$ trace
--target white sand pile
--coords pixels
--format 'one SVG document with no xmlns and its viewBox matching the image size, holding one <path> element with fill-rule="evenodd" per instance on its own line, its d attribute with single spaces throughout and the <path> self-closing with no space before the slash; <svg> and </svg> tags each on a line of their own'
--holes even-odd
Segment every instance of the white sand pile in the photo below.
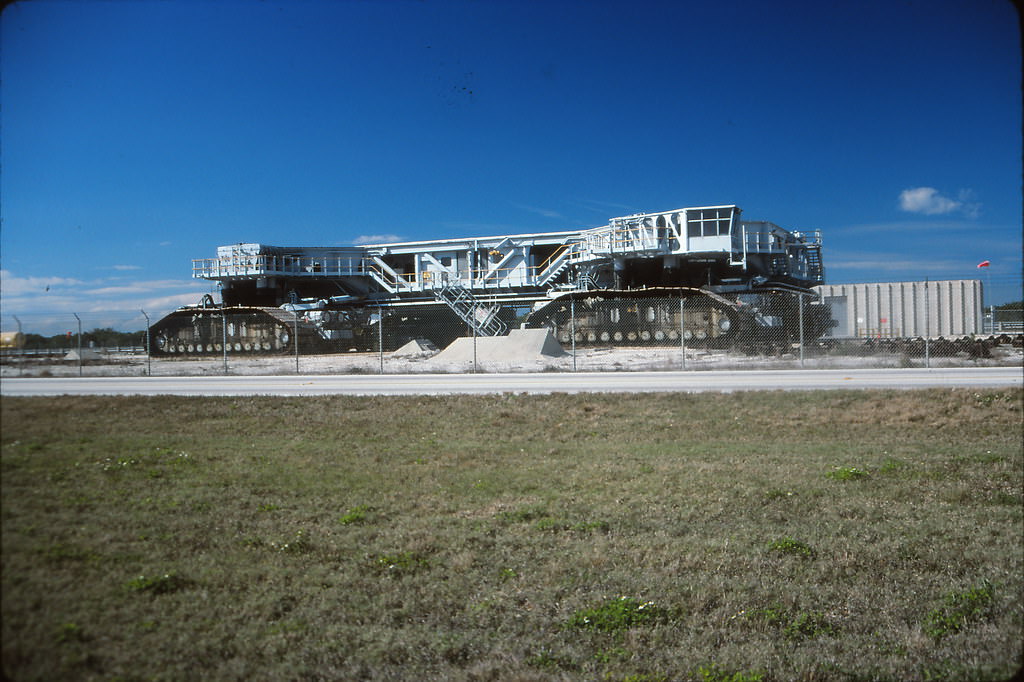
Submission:
<svg viewBox="0 0 1024 682">
<path fill-rule="evenodd" d="M 507 336 L 490 337 L 462 337 L 454 341 L 433 359 L 439 362 L 462 363 L 474 361 L 474 340 L 476 345 L 476 360 L 506 364 L 525 364 L 543 362 L 547 359 L 561 357 L 567 354 L 548 329 L 513 329 Z"/>
<path fill-rule="evenodd" d="M 96 360 L 102 357 L 100 353 L 92 349 L 86 348 L 82 348 L 80 352 L 77 350 L 71 350 L 64 356 L 63 360 L 76 361 L 80 359 L 83 361 L 90 360 Z"/>
<path fill-rule="evenodd" d="M 438 348 L 433 342 L 428 339 L 414 339 L 390 354 L 395 357 L 420 357 L 432 355 L 438 353 Z"/>
</svg>

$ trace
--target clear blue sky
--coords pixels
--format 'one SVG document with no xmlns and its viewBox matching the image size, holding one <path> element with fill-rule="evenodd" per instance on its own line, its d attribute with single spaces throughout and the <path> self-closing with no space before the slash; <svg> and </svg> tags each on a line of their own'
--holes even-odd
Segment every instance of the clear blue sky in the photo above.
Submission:
<svg viewBox="0 0 1024 682">
<path fill-rule="evenodd" d="M 557 230 L 604 224 L 609 217 L 688 206 L 735 202 L 749 219 L 768 219 L 790 229 L 821 229 L 829 283 L 979 277 L 994 288 L 994 303 L 1021 299 L 1021 50 L 1017 15 L 1008 0 L 889 0 L 685 2 L 517 1 L 146 1 L 37 0 L 12 4 L 2 14 L 0 85 L 3 326 L 51 311 L 146 311 L 158 315 L 214 289 L 190 278 L 191 258 L 213 257 L 216 246 L 244 241 L 283 245 L 329 245 Z"/>
</svg>

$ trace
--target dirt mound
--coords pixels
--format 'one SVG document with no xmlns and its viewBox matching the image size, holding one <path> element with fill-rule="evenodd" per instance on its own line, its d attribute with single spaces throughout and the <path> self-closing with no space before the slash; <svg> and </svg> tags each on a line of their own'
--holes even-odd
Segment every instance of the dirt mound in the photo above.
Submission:
<svg viewBox="0 0 1024 682">
<path fill-rule="evenodd" d="M 396 357 L 421 356 L 431 355 L 438 352 L 438 348 L 433 342 L 428 339 L 413 339 L 391 354 Z"/>
<path fill-rule="evenodd" d="M 562 347 L 547 329 L 513 329 L 507 336 L 491 337 L 466 337 L 458 338 L 434 358 L 438 361 L 451 362 L 472 362 L 474 358 L 474 340 L 476 345 L 476 359 L 505 363 L 522 363 L 540 361 L 548 358 L 565 356 L 565 352 Z"/>
</svg>

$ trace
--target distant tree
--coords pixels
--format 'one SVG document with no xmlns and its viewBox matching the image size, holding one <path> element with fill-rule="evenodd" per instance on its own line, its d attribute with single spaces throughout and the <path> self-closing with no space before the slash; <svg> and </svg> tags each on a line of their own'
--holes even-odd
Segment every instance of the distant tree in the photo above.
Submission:
<svg viewBox="0 0 1024 682">
<path fill-rule="evenodd" d="M 146 338 L 145 330 L 130 332 L 117 331 L 109 328 L 98 328 L 82 333 L 82 347 L 89 347 L 91 341 L 95 347 L 119 347 L 144 346 Z M 64 333 L 47 336 L 34 333 L 25 333 L 25 349 L 61 349 L 78 347 L 77 333 Z"/>
<path fill-rule="evenodd" d="M 60 334 L 49 336 L 45 336 L 34 333 L 25 333 L 25 348 L 30 349 L 47 349 L 68 348 L 75 344 L 75 339 L 74 335 Z"/>
<path fill-rule="evenodd" d="M 91 344 L 97 347 L 122 347 L 138 345 L 144 345 L 145 339 L 145 331 L 127 332 L 117 331 L 108 327 L 106 328 L 96 328 L 90 331 L 83 333 L 83 345 L 88 346 Z"/>
<path fill-rule="evenodd" d="M 1017 323 L 1024 321 L 1024 301 L 1017 301 L 994 306 L 994 320 L 1000 324 Z"/>
<path fill-rule="evenodd" d="M 49 338 L 43 336 L 39 334 L 31 333 L 27 333 L 25 336 L 25 348 L 32 348 L 32 349 L 49 347 Z"/>
</svg>

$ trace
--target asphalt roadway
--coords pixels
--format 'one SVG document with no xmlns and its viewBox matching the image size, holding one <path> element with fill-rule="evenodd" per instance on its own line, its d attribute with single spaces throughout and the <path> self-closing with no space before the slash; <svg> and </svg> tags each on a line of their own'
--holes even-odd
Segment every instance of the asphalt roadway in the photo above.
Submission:
<svg viewBox="0 0 1024 682">
<path fill-rule="evenodd" d="M 1024 370 L 1019 367 L 987 368 L 804 370 L 584 373 L 433 374 L 234 376 L 168 377 L 5 378 L 0 381 L 0 396 L 108 395 L 250 396 L 379 395 L 421 395 L 527 393 L 531 394 L 601 392 L 629 393 L 650 392 L 714 392 L 792 390 L 966 388 L 979 389 L 1024 388 Z"/>
</svg>

